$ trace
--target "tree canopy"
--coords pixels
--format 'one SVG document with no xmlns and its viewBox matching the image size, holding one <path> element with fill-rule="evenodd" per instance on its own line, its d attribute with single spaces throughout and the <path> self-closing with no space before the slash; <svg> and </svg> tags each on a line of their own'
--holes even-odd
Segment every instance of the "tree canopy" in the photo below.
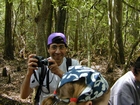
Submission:
<svg viewBox="0 0 140 105">
<path fill-rule="evenodd" d="M 105 1 L 97 0 L 66 0 L 8 0 L 9 3 L 13 3 L 11 10 L 12 15 L 11 16 L 11 23 L 12 41 L 10 42 L 13 46 L 12 50 L 14 51 L 14 55 L 15 57 L 19 56 L 19 52 L 24 50 L 24 53 L 28 54 L 33 53 L 42 54 L 40 55 L 46 56 L 46 40 L 48 36 L 51 32 L 59 31 L 64 33 L 67 37 L 68 45 L 70 50 L 67 54 L 72 57 L 76 57 L 77 59 L 81 60 L 85 58 L 89 60 L 89 67 L 91 61 L 93 61 L 95 57 L 100 55 L 106 57 L 108 62 L 115 62 L 113 63 L 109 63 L 110 65 L 114 65 L 114 63 L 123 64 L 129 64 L 131 59 L 132 60 L 139 56 L 140 51 L 139 47 L 140 37 L 140 13 L 139 15 L 140 10 L 139 6 L 140 2 L 139 0 L 131 0 L 127 1 L 123 0 L 109 0 Z M 1 52 L 6 53 L 4 50 L 5 46 L 5 38 L 5 29 L 10 26 L 5 26 L 6 16 L 6 9 L 5 11 L 6 4 L 4 0 L 0 4 L 0 28 L 1 26 L 0 33 L 0 44 Z"/>
</svg>

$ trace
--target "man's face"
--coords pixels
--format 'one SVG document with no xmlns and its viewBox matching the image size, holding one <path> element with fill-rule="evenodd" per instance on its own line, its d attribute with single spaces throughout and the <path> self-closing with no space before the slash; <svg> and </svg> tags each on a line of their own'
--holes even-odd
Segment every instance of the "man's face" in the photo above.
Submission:
<svg viewBox="0 0 140 105">
<path fill-rule="evenodd" d="M 65 45 L 66 44 L 61 44 L 54 43 L 50 44 L 50 47 L 48 48 L 48 52 L 53 59 L 58 63 L 58 62 L 62 62 L 63 58 L 64 56 L 65 58 L 66 53 L 66 49 L 67 49 Z"/>
</svg>

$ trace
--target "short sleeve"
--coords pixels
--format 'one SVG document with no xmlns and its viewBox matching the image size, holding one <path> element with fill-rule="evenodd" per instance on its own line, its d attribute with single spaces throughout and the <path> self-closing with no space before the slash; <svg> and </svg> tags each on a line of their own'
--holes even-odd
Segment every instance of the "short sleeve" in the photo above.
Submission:
<svg viewBox="0 0 140 105">
<path fill-rule="evenodd" d="M 75 59 L 72 59 L 72 66 L 80 65 L 79 61 Z"/>
<path fill-rule="evenodd" d="M 37 79 L 35 77 L 34 72 L 32 75 L 30 81 L 30 88 L 36 88 L 34 87 L 39 86 L 39 81 L 38 83 L 39 77 L 39 72 L 38 71 L 40 70 L 35 70 L 36 75 Z"/>
<path fill-rule="evenodd" d="M 109 103 L 109 105 L 134 105 L 134 101 L 131 89 L 131 86 L 128 84 L 126 83 L 122 85 L 119 89 L 120 90 L 116 90 L 119 92 L 115 93 L 116 91 L 113 91 L 114 93 L 110 98 Z"/>
</svg>

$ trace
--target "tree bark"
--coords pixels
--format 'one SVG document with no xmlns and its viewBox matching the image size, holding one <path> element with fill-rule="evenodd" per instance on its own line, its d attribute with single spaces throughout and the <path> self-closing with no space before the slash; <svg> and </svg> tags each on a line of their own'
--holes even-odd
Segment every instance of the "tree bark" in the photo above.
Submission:
<svg viewBox="0 0 140 105">
<path fill-rule="evenodd" d="M 43 0 L 41 9 L 40 10 L 38 14 L 35 19 L 35 21 L 37 24 L 37 30 L 36 45 L 37 45 L 36 48 L 36 54 L 42 56 L 46 56 L 47 52 L 46 51 L 46 41 L 45 37 L 46 39 L 45 34 L 45 28 L 47 17 L 49 13 L 49 11 L 51 7 L 51 0 Z"/>
<path fill-rule="evenodd" d="M 116 7 L 115 16 L 116 14 L 115 18 L 116 22 L 115 20 L 115 34 L 118 46 L 119 51 L 119 55 L 120 63 L 123 64 L 125 63 L 124 52 L 123 42 L 122 35 L 122 0 L 116 0 Z"/>
<path fill-rule="evenodd" d="M 56 19 L 56 32 L 60 32 L 64 33 L 65 22 L 66 18 L 66 8 L 64 8 L 68 5 L 67 4 L 66 0 L 58 0 L 59 2 L 59 7 L 58 12 L 55 19 Z"/>
<path fill-rule="evenodd" d="M 12 1 L 6 0 L 5 1 L 6 5 L 5 8 L 6 12 L 5 13 L 5 44 L 4 48 L 5 46 L 4 51 L 4 59 L 13 60 L 14 58 L 13 49 L 12 34 L 11 20 L 12 14 L 12 4 L 13 6 Z"/>
<path fill-rule="evenodd" d="M 109 56 L 108 54 L 109 58 L 109 60 L 108 58 L 109 62 L 107 66 L 107 72 L 113 72 L 113 68 L 114 62 L 113 64 L 114 59 L 113 54 L 113 27 L 114 29 L 113 24 L 113 11 L 112 0 L 108 0 L 108 16 L 109 30 Z"/>
</svg>

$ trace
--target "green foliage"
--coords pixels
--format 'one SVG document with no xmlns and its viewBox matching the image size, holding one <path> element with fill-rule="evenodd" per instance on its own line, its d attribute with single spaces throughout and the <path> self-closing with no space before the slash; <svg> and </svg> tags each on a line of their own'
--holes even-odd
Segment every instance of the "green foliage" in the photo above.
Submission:
<svg viewBox="0 0 140 105">
<path fill-rule="evenodd" d="M 81 50 L 86 53 L 87 48 L 88 44 L 87 42 L 88 38 L 90 43 L 89 45 L 92 49 L 91 50 L 92 53 L 98 49 L 103 49 L 104 52 L 108 52 L 109 35 L 108 14 L 108 5 L 107 1 L 95 0 L 64 0 L 67 2 L 67 6 L 62 7 L 67 9 L 67 24 L 65 32 L 66 36 L 69 37 L 69 47 L 73 50 L 74 48 L 76 31 L 78 35 L 78 50 Z M 36 48 L 36 36 L 37 30 L 35 20 L 34 22 L 37 12 L 38 14 L 37 1 L 41 7 L 41 0 L 24 0 L 20 1 L 16 0 L 11 0 L 12 3 L 13 1 L 13 13 L 12 24 L 14 37 L 15 47 L 18 52 L 22 47 L 26 46 L 27 53 L 28 52 L 35 52 Z M 139 38 L 139 34 L 136 33 L 137 32 L 139 33 L 140 30 L 139 25 L 140 27 L 139 18 L 139 12 L 135 9 L 138 9 L 140 2 L 140 1 L 136 0 L 135 1 L 131 0 L 127 2 L 128 4 L 123 3 L 123 18 L 122 29 L 124 46 L 126 54 L 125 57 L 127 58 L 129 54 L 129 53 L 132 49 L 131 48 L 133 44 L 132 42 L 136 42 L 134 41 Z M 4 18 L 5 12 L 5 4 L 4 0 L 0 3 L 0 47 L 4 45 L 4 28 L 5 16 Z M 56 10 L 60 4 L 59 0 L 52 0 L 53 5 Z M 116 44 L 115 36 L 112 37 L 114 37 L 113 42 L 113 46 L 117 45 Z M 55 23 L 54 20 L 54 16 L 53 18 L 53 27 L 54 27 Z M 53 33 L 55 29 L 56 28 L 51 28 Z M 20 39 L 23 37 L 24 41 Z M 74 50 L 73 53 L 77 53 Z"/>
</svg>

